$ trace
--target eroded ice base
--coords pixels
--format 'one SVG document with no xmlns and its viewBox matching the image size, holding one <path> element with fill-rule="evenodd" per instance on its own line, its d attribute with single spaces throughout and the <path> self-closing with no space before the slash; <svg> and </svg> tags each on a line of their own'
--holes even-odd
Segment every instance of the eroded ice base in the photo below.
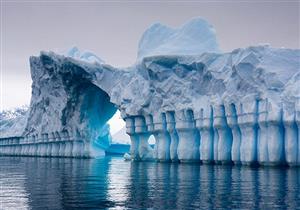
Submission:
<svg viewBox="0 0 300 210">
<path fill-rule="evenodd" d="M 296 105 L 294 110 L 285 110 L 284 107 L 278 107 L 274 106 L 267 100 L 255 100 L 239 104 L 235 104 L 212 106 L 199 111 L 187 110 L 176 111 L 144 116 L 127 116 L 125 119 L 127 127 L 127 132 L 131 137 L 132 141 L 131 148 L 131 159 L 141 161 L 145 160 L 195 162 L 201 161 L 205 163 L 212 163 L 225 164 L 229 163 L 249 165 L 257 164 L 264 165 L 283 165 L 300 166 L 300 153 L 299 132 L 300 112 L 299 106 Z M 147 138 L 153 134 L 156 141 L 154 150 L 148 145 Z"/>
</svg>

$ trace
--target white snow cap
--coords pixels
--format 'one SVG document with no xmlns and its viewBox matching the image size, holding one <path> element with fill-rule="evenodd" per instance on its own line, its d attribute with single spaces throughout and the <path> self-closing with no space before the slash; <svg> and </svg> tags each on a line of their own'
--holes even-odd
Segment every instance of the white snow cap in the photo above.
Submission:
<svg viewBox="0 0 300 210">
<path fill-rule="evenodd" d="M 90 52 L 86 51 L 81 52 L 77 47 L 72 47 L 72 48 L 67 51 L 68 52 L 62 53 L 65 55 L 63 56 L 69 57 L 91 63 L 96 63 L 101 64 L 106 63 L 103 60 L 94 54 Z"/>
<path fill-rule="evenodd" d="M 199 55 L 206 52 L 213 52 L 218 53 L 220 52 L 216 37 L 215 30 L 207 21 L 201 18 L 197 17 L 192 19 L 184 24 L 178 28 L 173 28 L 157 23 L 149 27 L 144 33 L 139 43 L 138 50 L 138 56 L 137 60 L 140 61 L 145 57 L 160 55 Z"/>
</svg>

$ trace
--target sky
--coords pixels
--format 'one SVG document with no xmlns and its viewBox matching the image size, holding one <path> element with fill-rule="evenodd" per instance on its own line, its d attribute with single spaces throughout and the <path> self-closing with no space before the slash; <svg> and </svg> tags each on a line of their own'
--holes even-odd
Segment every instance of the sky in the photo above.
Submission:
<svg viewBox="0 0 300 210">
<path fill-rule="evenodd" d="M 202 17 L 212 24 L 216 31 L 220 49 L 227 52 L 237 48 L 265 43 L 269 43 L 273 47 L 300 48 L 300 14 L 300 1 L 254 1 L 229 1 L 224 0 L 220 1 L 130 1 L 63 0 L 44 1 L 30 0 L 1 0 L 1 28 L 0 32 L 1 36 L 1 87 L 0 110 L 8 109 L 30 103 L 31 81 L 29 63 L 29 56 L 38 55 L 41 50 L 59 52 L 64 51 L 74 46 L 82 50 L 92 51 L 106 62 L 114 66 L 129 66 L 135 62 L 137 52 L 138 42 L 144 31 L 152 24 L 158 22 L 174 27 L 178 27 L 190 19 L 198 16 Z"/>
</svg>

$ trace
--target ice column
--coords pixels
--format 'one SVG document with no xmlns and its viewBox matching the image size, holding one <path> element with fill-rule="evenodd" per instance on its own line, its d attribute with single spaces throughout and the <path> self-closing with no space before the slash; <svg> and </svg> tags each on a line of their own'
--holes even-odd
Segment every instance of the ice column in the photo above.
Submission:
<svg viewBox="0 0 300 210">
<path fill-rule="evenodd" d="M 274 165 L 278 165 L 283 163 L 284 159 L 284 130 L 282 124 L 282 109 L 274 104 L 268 103 L 268 122 L 267 126 L 268 130 L 268 156 L 269 160 L 268 164 Z"/>
<path fill-rule="evenodd" d="M 71 139 L 73 145 L 72 150 L 72 157 L 81 157 L 84 149 L 83 140 L 82 142 L 82 137 L 78 134 L 75 132 L 74 131 Z"/>
<path fill-rule="evenodd" d="M 46 155 L 48 156 L 52 156 L 51 152 L 52 148 L 52 143 L 50 138 L 49 140 L 49 134 L 47 133 L 45 134 L 46 140 Z"/>
<path fill-rule="evenodd" d="M 175 112 L 176 128 L 178 135 L 179 139 L 177 153 L 178 151 L 178 159 L 182 162 L 196 162 L 200 161 L 199 154 L 199 148 L 200 138 L 198 132 L 195 127 L 195 123 L 192 110 L 181 110 Z"/>
<path fill-rule="evenodd" d="M 282 164 L 284 160 L 284 130 L 282 124 L 282 109 L 269 102 L 267 98 L 263 100 L 259 101 L 258 118 L 259 128 L 257 144 L 258 144 L 257 150 L 257 159 L 260 164 L 265 165 L 273 165 Z"/>
<path fill-rule="evenodd" d="M 13 153 L 13 146 L 14 148 L 13 143 L 13 139 L 11 138 L 9 138 L 7 143 L 6 150 L 7 148 L 6 154 L 8 155 L 12 155 Z M 2 149 L 4 148 L 0 148 L 0 150 Z"/>
<path fill-rule="evenodd" d="M 62 138 L 63 136 L 62 142 L 63 140 L 65 144 L 64 155 L 64 156 L 68 157 L 72 157 L 72 155 L 73 145 L 68 131 L 62 131 Z"/>
<path fill-rule="evenodd" d="M 4 155 L 6 155 L 7 154 L 6 149 L 5 143 L 6 144 L 7 144 L 7 140 L 5 139 L 3 140 L 1 141 L 3 141 L 3 145 L 0 150 L 0 153 Z"/>
<path fill-rule="evenodd" d="M 5 146 L 7 143 L 7 139 L 2 139 L 1 141 L 2 145 L 0 149 L 0 154 L 5 155 L 6 155 L 6 146 Z"/>
<path fill-rule="evenodd" d="M 134 160 L 139 160 L 139 150 L 138 152 L 139 144 L 138 137 L 135 133 L 135 130 L 134 121 L 133 117 L 131 117 L 129 116 L 125 118 L 126 128 L 126 133 L 130 136 L 131 142 L 130 151 L 131 159 Z"/>
<path fill-rule="evenodd" d="M 148 142 L 149 137 L 150 135 L 147 130 L 147 126 L 145 120 L 146 119 L 142 116 L 136 116 L 134 119 L 135 128 L 135 132 L 138 137 L 139 144 L 138 148 L 139 158 L 142 160 L 152 160 L 153 158 L 153 150 L 150 146 Z"/>
<path fill-rule="evenodd" d="M 27 138 L 27 142 L 26 155 L 29 156 L 31 155 L 30 151 L 32 143 L 31 136 L 28 135 Z"/>
<path fill-rule="evenodd" d="M 18 143 L 18 138 L 13 138 L 13 146 L 12 155 L 17 155 Z M 1 151 L 0 153 L 1 155 Z M 3 143 L 3 140 L 2 141 Z"/>
<path fill-rule="evenodd" d="M 28 150 L 29 146 L 28 141 L 28 136 L 25 136 L 24 139 L 24 146 L 23 144 L 24 150 L 22 151 L 24 151 L 23 155 L 26 156 L 27 156 L 29 151 Z"/>
<path fill-rule="evenodd" d="M 21 156 L 24 156 L 25 154 L 25 145 L 26 141 L 25 137 L 22 137 L 21 140 Z"/>
<path fill-rule="evenodd" d="M 33 140 L 32 136 L 28 136 L 28 150 L 27 154 L 28 156 L 32 156 L 32 150 L 33 144 Z"/>
<path fill-rule="evenodd" d="M 209 107 L 205 109 L 201 109 L 199 115 L 196 120 L 196 126 L 199 130 L 200 136 L 200 160 L 202 160 L 204 164 L 205 163 L 211 163 L 214 161 L 213 148 L 214 133 L 213 126 L 213 112 L 211 107 Z"/>
<path fill-rule="evenodd" d="M 153 116 L 151 115 L 147 115 L 145 118 L 146 123 L 148 132 L 150 133 L 148 134 L 153 134 L 154 137 L 154 131 Z M 157 144 L 158 146 L 157 139 L 153 138 L 155 139 L 155 143 L 153 151 L 153 158 L 156 159 L 157 159 L 157 155 L 158 153 L 157 148 L 158 150 Z"/>
<path fill-rule="evenodd" d="M 12 140 L 10 137 L 8 140 L 7 138 L 7 143 L 5 147 L 6 153 L 5 151 L 6 155 L 12 155 L 13 149 Z"/>
<path fill-rule="evenodd" d="M 170 161 L 170 136 L 167 130 L 166 117 L 164 113 L 160 113 L 158 114 L 154 114 L 153 116 L 154 132 L 154 136 L 156 141 L 157 147 L 157 157 L 158 161 Z"/>
<path fill-rule="evenodd" d="M 227 113 L 226 115 L 228 126 L 230 127 L 232 134 L 232 140 L 231 157 L 232 161 L 236 164 L 239 164 L 240 162 L 240 155 L 241 137 L 241 133 L 240 129 L 238 125 L 237 117 L 237 113 L 236 108 L 234 104 L 230 104 L 225 106 L 226 112 Z"/>
<path fill-rule="evenodd" d="M 224 164 L 232 162 L 231 161 L 231 157 L 232 139 L 232 135 L 231 130 L 228 125 L 227 122 L 225 114 L 225 109 L 223 105 L 219 105 L 214 107 L 214 119 L 213 123 L 214 127 L 218 133 L 217 155 L 217 159 L 214 159 Z"/>
<path fill-rule="evenodd" d="M 19 143 L 19 139 L 18 138 L 14 138 L 13 141 L 14 147 L 13 151 L 13 155 L 17 155 L 17 152 Z"/>
<path fill-rule="evenodd" d="M 12 155 L 16 155 L 17 143 L 17 138 L 13 138 L 12 141 L 12 148 L 11 153 Z"/>
<path fill-rule="evenodd" d="M 285 138 L 284 136 L 285 146 L 285 158 L 288 165 L 293 166 L 298 164 L 298 145 L 299 143 L 297 131 L 296 117 L 295 106 L 291 107 L 284 107 L 283 110 L 283 120 L 285 132 Z"/>
<path fill-rule="evenodd" d="M 42 144 L 42 139 L 40 134 L 36 134 L 36 138 L 35 138 L 37 145 L 37 147 L 36 152 L 37 156 L 41 156 L 41 151 L 42 147 L 41 142 Z"/>
<path fill-rule="evenodd" d="M 17 148 L 15 152 L 16 152 L 16 155 L 20 155 L 21 153 L 21 148 L 22 150 L 21 145 L 22 137 L 18 137 L 18 144 Z"/>
<path fill-rule="evenodd" d="M 266 100 L 261 100 L 260 102 L 259 100 L 259 105 L 258 112 L 259 110 L 258 117 L 258 122 L 259 126 L 257 144 L 257 161 L 261 164 L 266 164 L 269 162 L 268 151 L 268 106 L 268 101 Z"/>
<path fill-rule="evenodd" d="M 46 134 L 43 133 L 41 136 L 42 136 L 41 153 L 40 155 L 43 156 L 47 156 L 47 147 L 46 143 L 47 139 L 46 138 Z"/>
<path fill-rule="evenodd" d="M 34 137 L 35 146 L 34 151 L 34 155 L 38 156 L 38 150 L 39 146 L 38 142 L 39 142 L 38 138 L 38 134 L 35 134 Z"/>
<path fill-rule="evenodd" d="M 245 165 L 253 164 L 256 162 L 257 158 L 257 132 L 258 128 L 257 119 L 258 106 L 256 100 L 252 100 L 254 101 L 247 101 L 242 104 L 240 104 L 238 111 L 238 124 L 240 128 L 241 132 L 241 141 L 240 156 L 242 164 L 247 164 Z"/>
<path fill-rule="evenodd" d="M 5 148 L 4 146 L 5 152 L 6 155 L 11 155 L 12 148 L 11 143 L 11 139 L 7 139 L 7 142 Z"/>
<path fill-rule="evenodd" d="M 57 131 L 53 134 L 55 134 L 55 138 L 58 145 L 58 155 L 59 157 L 63 157 L 65 154 L 65 142 L 61 141 L 63 140 L 63 134 Z"/>
<path fill-rule="evenodd" d="M 60 143 L 56 137 L 56 136 L 55 132 L 51 132 L 49 135 L 50 135 L 50 138 L 49 138 L 52 143 L 51 151 L 51 155 L 57 157 L 55 156 L 59 156 L 59 145 Z"/>
<path fill-rule="evenodd" d="M 178 161 L 177 149 L 178 147 L 178 135 L 175 126 L 175 119 L 174 112 L 167 112 L 166 115 L 167 130 L 170 136 L 170 159 L 174 162 Z"/>
<path fill-rule="evenodd" d="M 88 143 L 86 140 L 83 140 L 83 148 L 82 157 L 86 157 L 84 158 L 90 157 L 90 149 L 91 145 L 89 141 Z"/>
<path fill-rule="evenodd" d="M 147 115 L 145 118 L 146 126 L 147 124 L 147 129 L 149 133 L 150 134 L 154 134 L 154 128 L 153 119 L 152 115 Z M 156 159 L 157 159 L 157 141 L 154 146 L 153 153 L 153 158 Z"/>
<path fill-rule="evenodd" d="M 38 147 L 37 140 L 37 135 L 33 135 L 33 147 L 32 154 L 33 156 L 37 156 L 37 151 Z"/>
<path fill-rule="evenodd" d="M 29 136 L 29 145 L 28 154 L 29 156 L 33 156 L 34 155 L 34 151 L 33 153 L 34 150 L 34 145 L 35 147 L 34 142 L 33 136 Z"/>
</svg>

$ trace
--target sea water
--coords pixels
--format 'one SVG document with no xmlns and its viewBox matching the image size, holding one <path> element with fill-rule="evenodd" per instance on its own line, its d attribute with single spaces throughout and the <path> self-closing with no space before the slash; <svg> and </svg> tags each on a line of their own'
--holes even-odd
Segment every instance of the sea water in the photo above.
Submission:
<svg viewBox="0 0 300 210">
<path fill-rule="evenodd" d="M 144 162 L 126 162 L 120 157 L 106 157 L 99 159 L 38 158 L 23 157 L 0 157 L 0 210 L 13 209 L 121 209 L 219 209 L 300 209 L 300 168 L 276 167 L 251 167 L 243 166 L 187 164 Z"/>
</svg>

